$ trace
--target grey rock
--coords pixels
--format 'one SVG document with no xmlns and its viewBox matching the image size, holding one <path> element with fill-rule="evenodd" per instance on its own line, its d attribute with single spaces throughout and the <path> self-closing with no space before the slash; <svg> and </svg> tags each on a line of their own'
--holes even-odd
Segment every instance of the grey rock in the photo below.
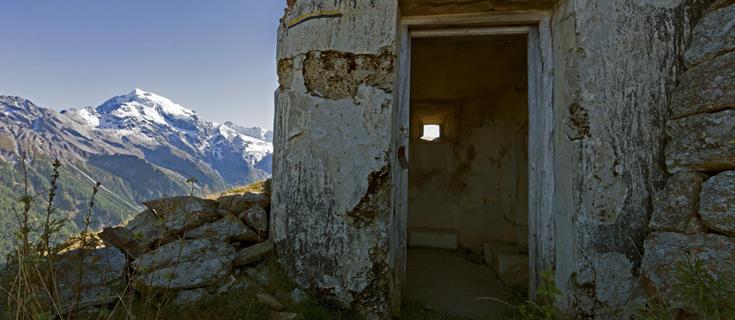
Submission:
<svg viewBox="0 0 735 320">
<path fill-rule="evenodd" d="M 735 133 L 735 110 L 730 109 L 714 113 L 699 114 L 668 122 L 668 135 L 672 138 L 665 148 L 666 163 L 669 171 L 673 173 L 689 169 L 697 171 L 719 171 L 735 169 Z"/>
<path fill-rule="evenodd" d="M 240 218 L 245 221 L 246 224 L 252 228 L 261 235 L 267 235 L 269 225 L 267 212 L 260 206 L 254 206 L 241 214 Z"/>
<path fill-rule="evenodd" d="M 231 289 L 237 284 L 238 280 L 234 275 L 229 275 L 226 280 L 223 281 L 221 285 L 217 288 L 216 292 L 219 294 L 225 293 Z"/>
<path fill-rule="evenodd" d="M 272 311 L 269 316 L 269 320 L 300 320 L 305 318 L 302 314 L 286 312 L 278 312 Z"/>
<path fill-rule="evenodd" d="M 255 282 L 255 284 L 261 287 L 269 287 L 271 284 L 270 274 L 267 268 L 262 264 L 253 267 L 247 268 L 244 271 L 247 276 Z"/>
<path fill-rule="evenodd" d="M 147 248 L 129 231 L 123 227 L 109 227 L 103 229 L 103 231 L 98 234 L 99 238 L 109 247 L 114 247 L 121 250 L 131 257 L 136 258 L 145 253 Z"/>
<path fill-rule="evenodd" d="M 290 292 L 289 297 L 290 298 L 292 303 L 295 304 L 300 304 L 306 300 L 306 295 L 304 291 L 298 288 L 296 288 Z"/>
<path fill-rule="evenodd" d="M 270 309 L 276 311 L 281 311 L 285 309 L 285 306 L 274 296 L 270 294 L 266 293 L 257 293 L 256 296 L 257 300 L 262 304 L 266 306 Z"/>
<path fill-rule="evenodd" d="M 174 266 L 159 269 L 138 275 L 133 278 L 133 287 L 140 291 L 147 292 L 161 292 L 167 290 L 177 290 L 199 288 L 217 285 L 228 278 L 232 270 L 232 261 L 227 257 L 223 257 L 222 259 L 214 258 L 206 260 L 199 260 L 179 263 Z"/>
<path fill-rule="evenodd" d="M 200 226 L 186 233 L 187 238 L 201 239 L 202 238 L 215 238 L 224 241 L 239 240 L 237 241 L 257 242 L 261 239 L 258 234 L 245 225 L 241 220 L 233 215 L 228 215 L 217 221 Z"/>
<path fill-rule="evenodd" d="M 56 281 L 60 305 L 63 313 L 69 312 L 76 303 L 77 295 L 79 296 L 78 309 L 110 303 L 116 299 L 124 290 L 127 259 L 122 252 L 114 248 L 102 248 L 89 250 L 76 250 L 60 255 L 54 263 L 54 274 Z"/>
<path fill-rule="evenodd" d="M 148 209 L 135 216 L 124 228 L 131 233 L 136 240 L 140 242 L 140 245 L 146 247 L 161 240 L 167 235 L 163 224 L 163 219 L 155 214 L 154 212 Z"/>
<path fill-rule="evenodd" d="M 678 118 L 689 115 L 700 113 L 716 111 L 728 108 L 735 108 L 735 51 L 733 51 L 702 63 L 686 71 L 682 76 L 678 88 L 673 91 L 671 107 L 673 118 Z"/>
<path fill-rule="evenodd" d="M 684 260 L 685 254 L 692 254 L 694 258 L 702 262 L 708 271 L 716 274 L 728 276 L 735 276 L 735 241 L 725 236 L 713 234 L 703 234 L 687 235 L 668 232 L 652 233 L 644 243 L 645 252 L 641 266 L 644 280 L 648 287 L 654 290 L 653 294 L 661 294 L 662 298 L 676 307 L 686 308 L 682 301 L 678 301 L 672 290 L 676 265 Z"/>
<path fill-rule="evenodd" d="M 167 289 L 188 289 L 197 288 L 220 284 L 231 274 L 235 252 L 233 247 L 226 243 L 210 239 L 197 239 L 193 240 L 179 240 L 160 247 L 132 262 L 131 266 L 139 272 L 133 279 L 133 286 L 137 289 L 144 291 L 159 291 Z"/>
<path fill-rule="evenodd" d="M 735 171 L 726 171 L 712 177 L 703 184 L 701 193 L 700 214 L 705 225 L 710 229 L 735 237 Z"/>
<path fill-rule="evenodd" d="M 175 197 L 165 198 L 144 202 L 144 205 L 147 207 L 163 220 L 165 230 L 170 233 L 177 233 L 194 228 L 206 223 L 214 221 L 218 219 L 217 202 L 213 200 L 208 200 L 190 196 Z"/>
<path fill-rule="evenodd" d="M 735 5 L 730 5 L 708 13 L 707 13 L 694 29 L 692 35 L 692 40 L 684 56 L 685 62 L 690 65 L 698 64 L 718 54 L 726 51 L 735 49 Z"/>
<path fill-rule="evenodd" d="M 200 302 L 210 296 L 207 290 L 200 288 L 199 289 L 185 290 L 180 291 L 176 293 L 172 302 L 173 304 L 182 305 Z"/>
<path fill-rule="evenodd" d="M 238 252 L 234 262 L 236 266 L 243 266 L 252 264 L 260 261 L 273 252 L 274 248 L 274 244 L 270 241 L 266 241 L 240 250 Z"/>
<path fill-rule="evenodd" d="M 246 193 L 242 194 L 230 195 L 223 196 L 217 199 L 219 209 L 225 210 L 238 213 L 243 212 L 255 206 L 268 207 L 270 204 L 270 197 L 264 194 L 252 193 Z"/>
<path fill-rule="evenodd" d="M 666 231 L 685 232 L 690 223 L 691 219 L 696 217 L 699 207 L 699 197 L 702 183 L 707 176 L 703 174 L 690 171 L 683 171 L 675 174 L 668 180 L 665 188 L 654 196 L 654 209 L 649 226 L 652 229 L 658 231 Z"/>
<path fill-rule="evenodd" d="M 698 217 L 692 217 L 688 223 L 686 229 L 685 227 L 684 233 L 688 234 L 705 233 L 707 230 L 706 226 L 703 223 Z"/>
</svg>

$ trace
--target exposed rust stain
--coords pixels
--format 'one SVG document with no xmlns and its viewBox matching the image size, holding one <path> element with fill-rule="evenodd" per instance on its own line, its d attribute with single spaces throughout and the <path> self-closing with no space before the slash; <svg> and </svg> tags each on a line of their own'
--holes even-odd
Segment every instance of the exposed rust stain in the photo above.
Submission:
<svg viewBox="0 0 735 320">
<path fill-rule="evenodd" d="M 590 137 L 590 129 L 589 116 L 586 110 L 576 103 L 574 103 L 569 106 L 570 120 L 569 127 L 572 132 L 570 139 L 575 140 L 585 139 Z"/>
</svg>

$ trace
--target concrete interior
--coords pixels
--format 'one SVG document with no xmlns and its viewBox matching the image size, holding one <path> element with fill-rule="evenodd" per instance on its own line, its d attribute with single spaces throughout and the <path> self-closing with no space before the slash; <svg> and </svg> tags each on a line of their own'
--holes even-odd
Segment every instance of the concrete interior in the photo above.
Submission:
<svg viewBox="0 0 735 320">
<path fill-rule="evenodd" d="M 527 40 L 526 36 L 499 36 L 445 37 L 413 39 L 411 50 L 411 113 L 408 206 L 408 240 L 406 297 L 441 311 L 474 318 L 485 315 L 496 316 L 498 304 L 469 302 L 480 295 L 501 298 L 508 293 L 509 287 L 526 286 L 528 282 L 528 148 Z M 425 125 L 440 125 L 440 137 L 432 141 L 421 139 Z M 450 286 L 454 297 L 463 297 L 453 305 L 446 298 Z M 478 307 L 467 311 L 470 303 Z M 465 257 L 475 257 L 471 262 Z"/>
</svg>

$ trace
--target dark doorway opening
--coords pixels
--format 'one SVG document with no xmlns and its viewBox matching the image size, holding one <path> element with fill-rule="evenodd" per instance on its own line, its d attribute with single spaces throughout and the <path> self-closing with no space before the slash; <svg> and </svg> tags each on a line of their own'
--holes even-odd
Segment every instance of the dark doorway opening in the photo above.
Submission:
<svg viewBox="0 0 735 320">
<path fill-rule="evenodd" d="M 510 302 L 527 299 L 529 278 L 528 263 L 529 176 L 528 171 L 528 39 L 526 35 L 484 35 L 480 36 L 429 37 L 413 39 L 411 45 L 410 105 L 407 242 L 404 300 L 418 303 L 440 312 L 470 318 L 502 317 L 506 310 L 504 305 L 489 298 Z"/>
</svg>

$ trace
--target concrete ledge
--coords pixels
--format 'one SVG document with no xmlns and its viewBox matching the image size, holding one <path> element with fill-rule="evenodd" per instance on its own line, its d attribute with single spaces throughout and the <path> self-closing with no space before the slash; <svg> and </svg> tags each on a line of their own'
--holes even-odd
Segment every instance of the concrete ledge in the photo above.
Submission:
<svg viewBox="0 0 735 320">
<path fill-rule="evenodd" d="M 424 227 L 413 227 L 408 229 L 408 246 L 412 248 L 417 247 L 434 248 L 452 250 L 456 250 L 458 247 L 458 234 L 457 230 L 448 228 Z"/>
</svg>

